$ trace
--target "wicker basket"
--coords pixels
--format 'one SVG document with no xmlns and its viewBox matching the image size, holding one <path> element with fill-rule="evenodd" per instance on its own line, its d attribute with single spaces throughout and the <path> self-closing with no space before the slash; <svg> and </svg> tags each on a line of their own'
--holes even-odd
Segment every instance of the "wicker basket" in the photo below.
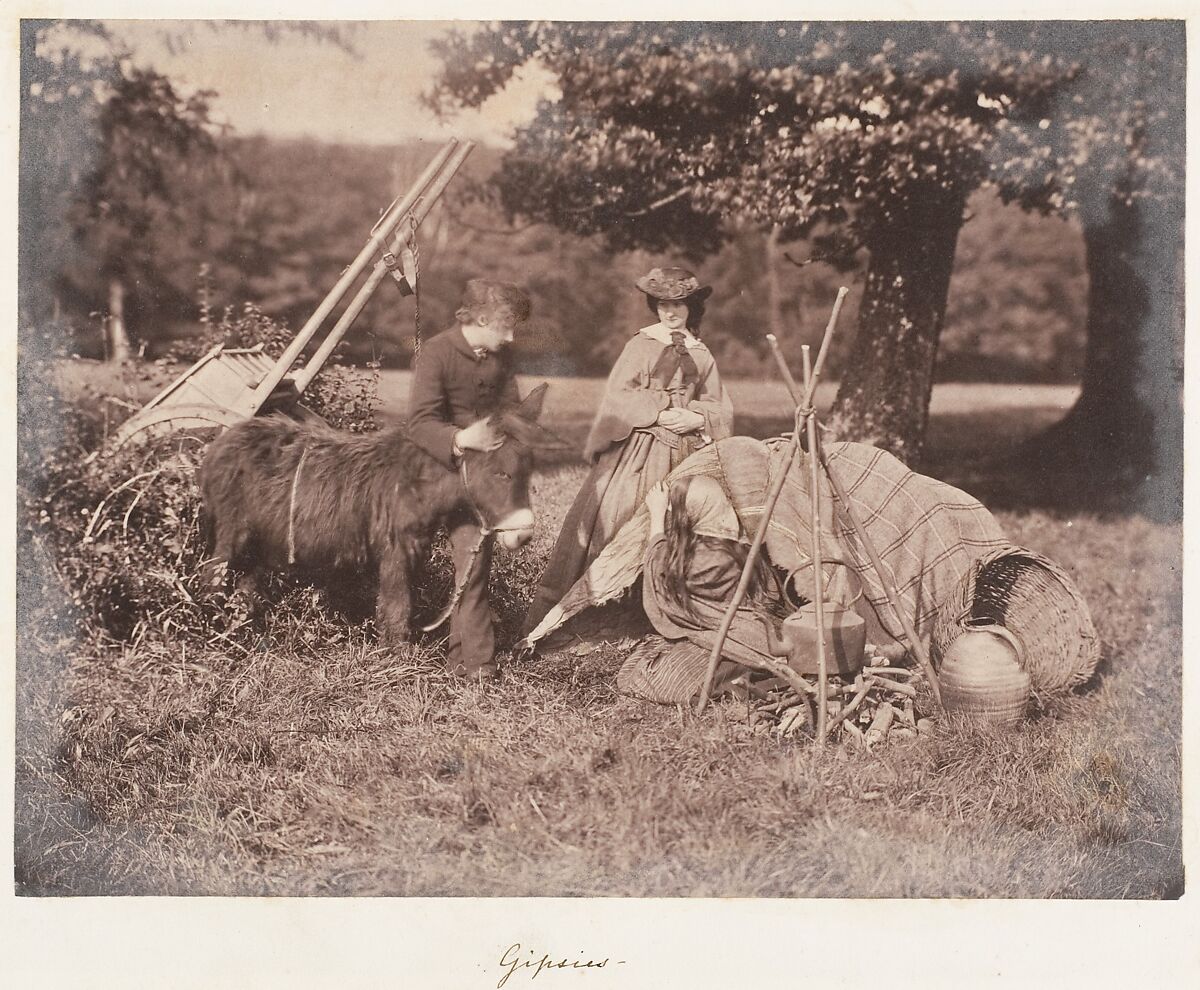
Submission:
<svg viewBox="0 0 1200 990">
<path fill-rule="evenodd" d="M 960 617 L 989 618 L 1015 632 L 1024 646 L 1026 668 L 1036 694 L 1062 693 L 1088 680 L 1100 658 L 1100 644 L 1086 604 L 1065 572 L 1050 560 L 1028 549 L 1011 546 L 996 549 L 979 559 L 961 581 L 957 593 L 939 608 L 932 636 L 931 651 L 934 664 L 940 668 L 944 653 L 961 632 Z"/>
</svg>

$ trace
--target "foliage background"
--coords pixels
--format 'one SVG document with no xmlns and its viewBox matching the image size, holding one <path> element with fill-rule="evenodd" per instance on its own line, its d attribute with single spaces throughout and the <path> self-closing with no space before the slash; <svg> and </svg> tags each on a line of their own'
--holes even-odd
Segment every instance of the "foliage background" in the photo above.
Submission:
<svg viewBox="0 0 1200 990">
<path fill-rule="evenodd" d="M 251 302 L 272 318 L 296 328 L 308 317 L 364 242 L 379 211 L 404 187 L 436 149 L 428 142 L 388 148 L 258 138 L 221 138 L 224 162 L 201 181 L 177 186 L 179 223 L 150 226 L 143 256 L 172 291 L 148 294 L 130 307 L 129 330 L 152 357 L 201 334 L 202 313 Z M 497 210 L 471 196 L 474 188 L 496 169 L 499 151 L 478 146 L 460 179 L 422 229 L 419 246 L 424 274 L 420 302 L 421 329 L 426 335 L 449 324 L 465 279 L 484 272 L 527 285 L 536 303 L 530 334 L 523 346 L 527 367 L 545 373 L 603 374 L 629 333 L 650 320 L 631 280 L 651 265 L 676 260 L 638 251 L 610 255 L 596 238 L 584 238 L 543 226 L 511 227 Z M 1079 229 L 1072 221 L 1030 215 L 983 191 L 972 202 L 959 247 L 939 361 L 939 379 L 1073 382 L 1081 370 L 1086 289 Z M 761 338 L 768 328 L 765 235 L 746 228 L 697 269 L 714 288 L 704 329 L 728 375 L 772 374 Z M 786 348 L 798 356 L 800 342 L 817 342 L 839 284 L 853 288 L 841 326 L 853 327 L 863 267 L 843 273 L 820 261 L 796 267 L 813 256 L 811 244 L 782 244 L 775 255 L 781 280 Z M 84 258 L 47 278 L 53 323 L 40 327 L 65 352 L 102 358 L 104 289 L 99 270 Z M 340 352 L 343 360 L 403 367 L 410 361 L 414 308 L 385 283 L 368 306 Z"/>
</svg>

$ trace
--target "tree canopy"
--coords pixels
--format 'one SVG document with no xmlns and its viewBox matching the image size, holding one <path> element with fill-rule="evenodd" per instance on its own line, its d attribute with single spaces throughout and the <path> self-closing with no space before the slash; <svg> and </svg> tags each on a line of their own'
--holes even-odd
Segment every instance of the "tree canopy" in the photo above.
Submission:
<svg viewBox="0 0 1200 990">
<path fill-rule="evenodd" d="M 168 77 L 135 61 L 117 33 L 95 20 L 22 20 L 21 25 L 21 89 L 19 302 L 23 319 L 41 321 L 65 308 L 77 311 L 85 300 L 120 327 L 126 293 L 146 332 L 192 293 L 200 264 L 194 261 L 213 233 L 212 212 L 203 199 L 189 195 L 196 186 L 231 187 L 231 163 L 221 157 L 220 129 L 210 120 L 211 91 L 184 92 Z M 350 48 L 346 31 L 309 23 L 209 22 L 175 25 L 165 21 L 161 36 L 169 48 L 197 30 L 259 30 L 269 41 L 283 33 L 297 33 Z M 171 237 L 151 236 L 169 230 Z"/>
<path fill-rule="evenodd" d="M 479 105 L 506 84 L 520 67 L 535 62 L 554 74 L 560 93 L 521 131 L 495 182 L 506 210 L 582 233 L 601 233 L 614 248 L 674 249 L 697 257 L 713 252 L 738 222 L 780 227 L 785 237 L 824 235 L 843 254 L 864 246 L 872 255 L 853 354 L 843 377 L 837 417 L 842 431 L 912 458 L 919 455 L 955 245 L 967 197 L 990 176 L 997 142 L 1008 141 L 1007 181 L 1015 184 L 1047 154 L 1037 123 L 1048 113 L 1072 69 L 1062 60 L 1013 46 L 985 25 L 898 23 L 837 24 L 587 23 L 508 22 L 472 33 L 454 33 L 436 46 L 445 66 L 428 99 L 440 111 Z"/>
<path fill-rule="evenodd" d="M 918 214 L 930 191 L 960 200 L 988 175 L 991 145 L 1000 129 L 1012 132 L 1048 113 L 1066 69 L 1053 60 L 1009 47 L 983 26 L 900 23 L 838 24 L 580 23 L 512 22 L 468 34 L 456 31 L 434 45 L 445 67 L 427 99 L 440 112 L 480 105 L 505 85 L 522 65 L 534 62 L 554 73 L 561 96 L 543 102 L 537 119 L 520 131 L 497 184 L 511 211 L 609 238 L 614 246 L 710 250 L 727 231 L 730 218 L 779 225 L 789 234 L 803 234 L 820 222 L 848 222 L 864 242 Z M 1014 154 L 1008 169 L 1032 165 L 1039 152 L 1027 138 L 1024 159 Z"/>
<path fill-rule="evenodd" d="M 22 22 L 21 261 L 21 304 L 26 317 L 39 316 L 64 296 L 103 298 L 107 287 L 109 309 L 117 309 L 119 344 L 127 346 L 120 320 L 126 285 L 138 284 L 138 302 L 149 309 L 155 298 L 174 293 L 169 267 L 156 252 L 148 235 L 155 225 L 180 227 L 176 194 L 197 163 L 215 156 L 216 132 L 209 119 L 208 92 L 181 94 L 165 75 L 134 65 L 107 30 L 96 22 Z M 71 43 L 82 37 L 98 44 L 90 55 Z"/>
</svg>

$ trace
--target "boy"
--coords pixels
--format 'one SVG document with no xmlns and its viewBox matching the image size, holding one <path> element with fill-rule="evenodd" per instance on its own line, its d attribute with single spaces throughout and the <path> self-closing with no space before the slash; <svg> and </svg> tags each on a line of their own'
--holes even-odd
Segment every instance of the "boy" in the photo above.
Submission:
<svg viewBox="0 0 1200 990">
<path fill-rule="evenodd" d="M 423 343 L 412 380 L 408 424 L 411 439 L 451 470 L 456 468 L 464 450 L 493 450 L 504 440 L 482 420 L 500 409 L 521 402 L 507 350 L 515 334 L 528 320 L 531 308 L 529 296 L 514 284 L 486 279 L 469 280 L 456 316 L 458 324 Z M 450 620 L 447 666 L 452 673 L 475 681 L 497 679 L 493 622 L 487 596 L 492 544 L 486 540 Z M 447 524 L 457 582 L 479 537 L 478 520 L 468 510 Z"/>
</svg>

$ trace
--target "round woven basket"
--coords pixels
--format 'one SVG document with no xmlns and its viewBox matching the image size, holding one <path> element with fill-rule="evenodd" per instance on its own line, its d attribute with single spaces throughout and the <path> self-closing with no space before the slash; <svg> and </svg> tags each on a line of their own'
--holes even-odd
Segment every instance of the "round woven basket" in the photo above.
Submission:
<svg viewBox="0 0 1200 990">
<path fill-rule="evenodd" d="M 939 607 L 933 630 L 931 646 L 932 659 L 939 668 L 948 647 L 960 634 L 959 620 L 965 615 L 979 619 L 988 618 L 1015 632 L 1024 646 L 1025 666 L 1036 694 L 1062 693 L 1088 680 L 1100 658 L 1100 644 L 1087 606 L 1067 574 L 1050 559 L 1027 549 L 1011 546 L 998 548 L 978 559 L 961 581 L 955 595 Z"/>
</svg>

